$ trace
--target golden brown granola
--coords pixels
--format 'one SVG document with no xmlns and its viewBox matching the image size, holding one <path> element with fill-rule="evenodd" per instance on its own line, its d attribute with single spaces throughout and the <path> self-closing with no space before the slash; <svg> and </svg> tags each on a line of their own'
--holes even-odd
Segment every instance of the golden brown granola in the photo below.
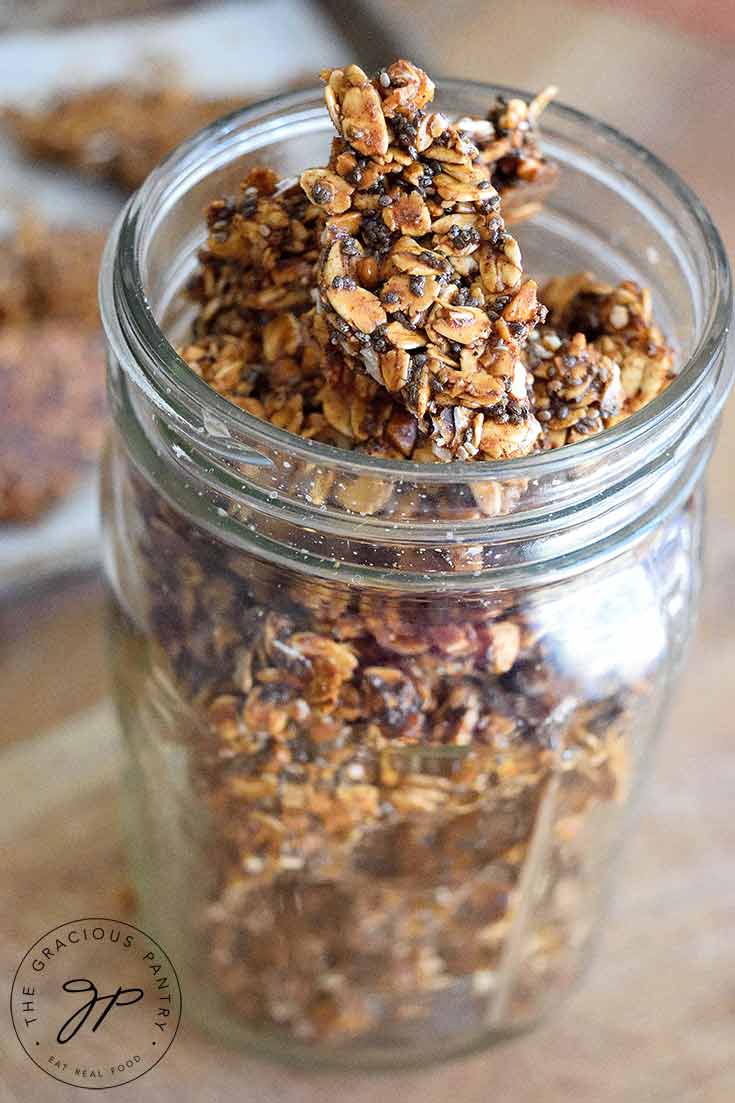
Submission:
<svg viewBox="0 0 735 1103">
<path fill-rule="evenodd" d="M 650 689 L 648 668 L 631 680 L 612 669 L 604 688 L 593 687 L 565 656 L 565 624 L 548 625 L 521 593 L 456 599 L 441 592 L 421 597 L 321 581 L 280 569 L 210 539 L 134 473 L 131 479 L 148 589 L 153 661 L 197 716 L 190 766 L 211 823 L 214 886 L 203 932 L 224 998 L 252 1027 L 283 1031 L 298 1039 L 343 1041 L 449 1013 L 460 988 L 480 1029 L 511 937 L 534 833 L 548 831 L 548 870 L 535 910 L 527 967 L 546 977 L 558 969 L 579 933 L 575 896 L 583 877 L 583 836 L 588 817 L 609 816 L 625 792 L 628 733 Z M 183 358 L 211 387 L 243 409 L 297 435 L 372 455 L 432 462 L 505 456 L 569 443 L 608 427 L 653 393 L 656 363 L 671 368 L 671 354 L 651 319 L 650 299 L 632 283 L 613 288 L 583 276 L 554 281 L 547 287 L 548 324 L 498 209 L 498 192 L 522 218 L 554 180 L 538 146 L 535 121 L 546 100 L 497 102 L 487 120 L 451 124 L 428 110 L 434 86 L 422 71 L 401 60 L 369 80 L 356 66 L 325 72 L 327 106 L 338 131 L 328 166 L 303 172 L 300 188 L 265 169 L 251 169 L 238 198 L 217 200 L 208 208 L 208 240 L 189 290 L 197 311 Z M 357 514 L 461 520 L 508 510 L 526 491 L 525 481 L 486 482 L 412 497 L 369 472 L 345 476 L 292 464 L 293 482 L 313 505 L 332 505 Z M 442 553 L 441 569 L 474 570 L 483 565 L 483 547 L 458 547 Z M 375 549 L 375 565 L 394 566 L 384 549 Z M 412 569 L 409 548 L 394 561 Z"/>
<path fill-rule="evenodd" d="M 549 323 L 562 334 L 583 333 L 592 351 L 618 364 L 624 399 L 617 411 L 604 417 L 602 427 L 609 427 L 647 404 L 667 387 L 676 374 L 675 355 L 652 316 L 651 292 L 630 280 L 614 285 L 598 280 L 587 272 L 554 278 L 543 288 L 543 300 L 550 312 Z"/>
<path fill-rule="evenodd" d="M 619 364 L 611 357 L 605 355 L 580 332 L 569 338 L 561 338 L 553 327 L 544 326 L 532 333 L 526 351 L 527 364 L 533 378 L 534 409 L 542 428 L 541 447 L 554 448 L 569 444 L 601 431 L 612 423 L 622 411 L 625 399 Z"/>
<path fill-rule="evenodd" d="M 550 86 L 528 102 L 518 98 L 507 99 L 501 96 L 497 98 L 484 120 L 465 117 L 457 121 L 457 128 L 468 136 L 480 151 L 480 160 L 489 166 L 493 186 L 501 196 L 503 214 L 507 224 L 517 223 L 537 213 L 557 181 L 558 171 L 556 165 L 545 156 L 540 144 L 538 129 L 538 118 L 557 92 L 556 87 Z"/>
<path fill-rule="evenodd" d="M 111 181 L 130 191 L 138 188 L 158 162 L 179 143 L 216 118 L 243 105 L 243 99 L 231 96 L 207 99 L 175 86 L 139 87 L 128 84 L 111 84 L 68 94 L 37 110 L 4 109 L 1 121 L 27 155 L 36 159 L 61 163 L 86 175 Z"/>
<path fill-rule="evenodd" d="M 36 519 L 46 508 L 69 492 L 98 458 L 106 423 L 104 361 L 101 336 L 81 328 L 73 321 L 35 321 L 32 326 L 6 326 L 0 332 L 0 521 L 28 522 Z"/>
<path fill-rule="evenodd" d="M 83 327 L 96 325 L 98 321 L 97 284 L 100 260 L 105 239 L 104 232 L 80 227 L 48 225 L 35 215 L 27 215 L 14 233 L 0 242 L 0 327 L 6 324 L 30 324 L 38 320 L 53 318 L 75 320 Z"/>
<path fill-rule="evenodd" d="M 332 336 L 333 349 L 355 373 L 367 373 L 417 417 L 441 456 L 449 458 L 506 458 L 531 452 L 540 430 L 529 405 L 527 374 L 520 353 L 530 328 L 543 319 L 534 281 L 524 280 L 518 243 L 506 231 L 488 165 L 480 160 L 479 150 L 445 116 L 428 110 L 435 88 L 423 71 L 401 59 L 370 80 L 358 66 L 324 71 L 326 105 L 340 137 L 334 140 L 328 167 L 303 172 L 300 182 L 310 200 L 324 211 L 326 223 L 317 273 L 320 305 Z"/>
<path fill-rule="evenodd" d="M 468 989 L 466 1009 L 481 1023 L 519 903 L 520 881 L 543 802 L 552 799 L 548 895 L 534 931 L 546 967 L 564 959 L 578 918 L 563 905 L 563 885 L 572 889 L 581 875 L 575 850 L 588 816 L 611 814 L 625 787 L 627 735 L 646 686 L 611 683 L 607 693 L 584 692 L 560 663 L 553 637 L 506 593 L 500 601 L 461 601 L 437 594 L 429 601 L 320 583 L 282 572 L 269 582 L 264 563 L 211 540 L 133 474 L 133 499 L 142 512 L 141 537 L 156 664 L 196 711 L 190 764 L 211 824 L 214 889 L 202 934 L 228 1007 L 255 1029 L 281 1030 L 298 1039 L 344 1042 L 414 1017 L 420 1022 L 441 1011 L 443 994 Z"/>
</svg>

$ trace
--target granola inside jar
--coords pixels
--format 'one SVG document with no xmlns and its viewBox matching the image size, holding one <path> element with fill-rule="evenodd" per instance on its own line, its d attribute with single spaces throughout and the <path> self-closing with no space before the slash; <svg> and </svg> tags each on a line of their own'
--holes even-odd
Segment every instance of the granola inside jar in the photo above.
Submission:
<svg viewBox="0 0 735 1103">
<path fill-rule="evenodd" d="M 531 454 L 434 462 L 406 442 L 405 421 L 380 412 L 389 447 L 338 446 L 374 408 L 370 380 L 330 391 L 331 419 L 343 418 L 346 432 L 299 435 L 301 408 L 287 389 L 265 417 L 247 383 L 236 405 L 222 397 L 234 372 L 242 380 L 242 333 L 192 333 L 192 288 L 205 231 L 201 211 L 259 165 L 290 179 L 327 160 L 332 129 L 319 94 L 299 94 L 253 107 L 181 147 L 132 199 L 108 246 L 101 284 L 115 424 L 105 463 L 103 497 L 117 699 L 129 753 L 128 799 L 132 861 L 146 927 L 169 946 L 200 1018 L 223 1038 L 281 1057 L 361 1066 L 410 1064 L 479 1048 L 553 1013 L 576 976 L 597 925 L 630 801 L 675 689 L 697 602 L 702 521 L 701 480 L 730 378 L 723 356 L 730 287 L 721 245 L 708 217 L 684 186 L 622 136 L 566 107 L 547 107 L 545 137 L 559 179 L 531 220 L 513 227 L 528 270 L 543 279 L 591 269 L 601 283 L 550 285 L 550 318 L 536 329 L 526 358 L 551 448 Z M 682 368 L 662 393 L 617 421 L 616 335 L 593 333 L 567 348 L 560 336 L 574 303 L 611 314 L 621 332 L 642 305 L 625 280 L 648 286 Z M 489 87 L 447 81 L 435 97 L 448 118 L 484 116 L 497 91 Z M 296 322 L 268 321 L 264 298 L 263 335 L 291 362 L 300 341 Z M 310 305 L 294 261 L 286 308 L 297 320 Z M 227 319 L 233 287 L 226 266 L 210 311 Z M 568 417 L 567 397 L 582 381 L 590 394 L 582 417 Z M 339 271 L 327 287 L 338 306 L 355 281 Z M 440 410 L 433 431 L 445 451 L 456 448 Z M 631 354 L 622 380 L 643 379 Z M 649 342 L 642 355 L 670 370 Z M 408 291 L 420 300 L 427 283 L 415 282 Z"/>
</svg>

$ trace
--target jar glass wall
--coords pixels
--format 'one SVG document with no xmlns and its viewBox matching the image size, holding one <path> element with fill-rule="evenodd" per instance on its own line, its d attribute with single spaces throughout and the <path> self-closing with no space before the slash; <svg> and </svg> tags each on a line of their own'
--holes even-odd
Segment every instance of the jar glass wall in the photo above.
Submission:
<svg viewBox="0 0 735 1103">
<path fill-rule="evenodd" d="M 265 163 L 288 175 L 324 161 L 330 128 L 316 93 L 270 101 L 218 123 L 172 156 L 132 200 L 108 246 L 101 284 L 115 426 L 107 454 L 103 490 L 114 665 L 120 714 L 129 752 L 128 804 L 133 865 L 146 925 L 171 949 L 202 1020 L 221 1036 L 284 1057 L 349 1064 L 405 1064 L 462 1052 L 527 1026 L 555 1008 L 577 974 L 600 918 L 611 863 L 652 742 L 662 726 L 691 627 L 699 582 L 702 511 L 701 479 L 730 377 L 723 353 L 730 291 L 721 243 L 697 200 L 647 153 L 601 125 L 563 107 L 550 107 L 544 134 L 563 175 L 546 209 L 517 232 L 530 270 L 541 275 L 590 267 L 603 277 L 635 278 L 652 287 L 658 313 L 679 348 L 683 371 L 662 396 L 606 434 L 560 451 L 502 463 L 426 465 L 379 460 L 297 438 L 231 407 L 190 372 L 169 345 L 186 334 L 187 308 L 181 293 L 203 239 L 202 209 L 210 198 L 233 191 L 250 164 Z M 452 82 L 439 87 L 439 107 L 451 114 L 483 114 L 496 89 Z"/>
</svg>

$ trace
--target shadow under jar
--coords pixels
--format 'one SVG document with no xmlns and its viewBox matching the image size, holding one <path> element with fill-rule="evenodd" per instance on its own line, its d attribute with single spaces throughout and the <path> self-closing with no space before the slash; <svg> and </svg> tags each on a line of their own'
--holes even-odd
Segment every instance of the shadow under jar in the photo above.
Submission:
<svg viewBox="0 0 735 1103">
<path fill-rule="evenodd" d="M 355 1066 L 405 1065 L 478 1049 L 553 1012 L 579 972 L 601 913 L 611 863 L 652 742 L 661 730 L 690 632 L 699 584 L 703 474 L 731 377 L 723 356 L 731 290 L 722 245 L 700 202 L 665 167 L 627 139 L 573 110 L 553 105 L 544 116 L 546 149 L 561 167 L 560 182 L 544 211 L 518 231 L 528 270 L 539 276 L 589 268 L 603 278 L 635 278 L 652 288 L 658 316 L 677 345 L 683 370 L 669 388 L 646 408 L 602 435 L 555 452 L 507 462 L 423 465 L 375 459 L 294 437 L 231 406 L 192 373 L 169 345 L 185 337 L 189 310 L 180 291 L 195 267 L 207 201 L 236 190 L 249 165 L 265 163 L 287 176 L 326 159 L 331 130 L 319 92 L 271 100 L 219 122 L 173 154 L 132 199 L 108 243 L 101 284 L 114 423 L 104 471 L 105 555 L 112 599 L 111 636 L 119 709 L 129 754 L 127 787 L 132 864 L 145 926 L 162 941 L 180 969 L 189 1009 L 217 1036 L 283 1058 Z M 484 114 L 497 89 L 449 81 L 438 88 L 439 108 L 451 115 Z"/>
</svg>

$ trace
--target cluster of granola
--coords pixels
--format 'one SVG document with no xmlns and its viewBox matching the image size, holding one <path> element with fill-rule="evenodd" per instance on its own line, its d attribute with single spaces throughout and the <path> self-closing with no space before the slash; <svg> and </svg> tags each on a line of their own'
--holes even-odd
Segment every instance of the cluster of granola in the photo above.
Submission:
<svg viewBox="0 0 735 1103">
<path fill-rule="evenodd" d="M 146 590 L 152 660 L 197 717 L 189 766 L 211 827 L 210 902 L 201 937 L 227 1006 L 255 1030 L 279 1030 L 302 1041 L 381 1037 L 461 1013 L 469 1032 L 487 1027 L 488 1005 L 508 982 L 531 1016 L 584 938 L 585 833 L 589 822 L 613 824 L 625 790 L 629 735 L 649 695 L 657 655 L 646 654 L 633 674 L 620 671 L 615 655 L 595 680 L 568 655 L 567 606 L 550 617 L 527 594 L 406 596 L 301 577 L 218 541 L 177 512 L 140 474 L 129 475 Z M 248 173 L 238 197 L 213 201 L 208 210 L 208 239 L 188 292 L 196 313 L 182 357 L 204 381 L 240 408 L 302 437 L 379 456 L 432 462 L 509 457 L 569 443 L 614 424 L 664 388 L 674 372 L 671 352 L 651 318 L 650 297 L 630 282 L 613 288 L 584 275 L 552 280 L 539 299 L 501 214 L 507 200 L 515 219 L 530 214 L 557 174 L 539 149 L 535 122 L 550 92 L 530 103 L 498 101 L 485 119 L 451 122 L 428 110 L 434 87 L 423 72 L 401 60 L 370 79 L 356 66 L 325 72 L 327 105 L 338 131 L 327 167 L 305 171 L 298 185 L 260 167 Z M 331 501 L 357 514 L 392 513 L 394 488 L 370 474 L 351 480 L 316 471 L 305 493 L 314 505 Z M 525 486 L 474 485 L 470 502 L 450 487 L 442 500 L 400 501 L 400 517 L 496 514 Z M 456 570 L 483 564 L 466 548 L 448 561 Z"/>
<path fill-rule="evenodd" d="M 648 691 L 642 675 L 633 686 L 614 676 L 584 693 L 578 669 L 565 669 L 554 632 L 508 593 L 496 600 L 412 599 L 307 581 L 212 540 L 135 475 L 131 478 L 138 510 L 156 663 L 168 674 L 202 726 L 193 733 L 191 765 L 197 798 L 205 801 L 212 849 L 206 858 L 212 886 L 200 954 L 212 963 L 221 996 L 252 1030 L 282 1030 L 295 1039 L 342 1042 L 415 1022 L 437 1022 L 461 995 L 465 1015 L 479 1028 L 494 992 L 524 890 L 521 882 L 533 838 L 542 830 L 546 873 L 524 950 L 519 984 L 535 1007 L 545 986 L 563 973 L 565 956 L 585 927 L 574 906 L 582 875 L 585 821 L 594 807 L 599 822 L 615 818 L 626 789 L 627 737 Z M 182 725 L 173 720 L 172 737 L 181 738 Z"/>
<path fill-rule="evenodd" d="M 209 99 L 199 97 L 184 89 L 169 85 L 147 87 L 128 84 L 112 84 L 91 88 L 60 97 L 45 107 L 35 110 L 7 108 L 2 111 L 0 121 L 23 151 L 32 158 L 60 163 L 93 178 L 107 180 L 129 191 L 139 187 L 159 161 L 178 144 L 202 127 L 243 104 L 242 98 L 224 97 Z"/>
<path fill-rule="evenodd" d="M 556 93 L 556 87 L 550 86 L 528 103 L 520 99 L 507 100 L 499 96 L 490 110 L 486 120 L 463 118 L 457 122 L 458 129 L 468 135 L 480 151 L 480 160 L 491 166 L 491 182 L 502 198 L 504 215 L 507 223 L 518 222 L 537 213 L 556 181 L 558 173 L 555 165 L 546 158 L 541 148 L 538 133 L 539 116 Z"/>
<path fill-rule="evenodd" d="M 622 397 L 617 410 L 604 420 L 604 428 L 640 409 L 664 390 L 676 375 L 676 366 L 673 352 L 653 318 L 650 291 L 627 280 L 616 286 L 601 282 L 586 272 L 570 277 L 558 277 L 550 281 L 544 289 L 544 300 L 550 311 L 549 321 L 559 334 L 569 335 L 582 333 L 599 354 L 612 360 L 619 366 Z"/>
<path fill-rule="evenodd" d="M 527 373 L 519 352 L 529 329 L 541 318 L 534 281 L 523 281 L 520 251 L 500 215 L 500 196 L 491 183 L 492 163 L 481 161 L 478 148 L 441 114 L 425 110 L 435 91 L 430 79 L 408 62 L 398 61 L 371 80 L 356 66 L 325 72 L 327 107 L 341 138 L 334 140 L 328 168 L 303 172 L 300 183 L 311 200 L 324 211 L 326 221 L 317 273 L 320 303 L 334 341 L 332 353 L 357 372 L 367 372 L 415 416 L 436 443 L 453 458 L 505 458 L 531 452 L 540 430 L 530 408 Z"/>
<path fill-rule="evenodd" d="M 628 281 L 615 288 L 584 274 L 550 280 L 538 301 L 535 282 L 524 277 L 518 245 L 506 230 L 500 209 L 528 214 L 557 175 L 539 149 L 536 122 L 553 89 L 530 102 L 498 100 L 484 120 L 463 119 L 454 124 L 426 109 L 434 92 L 430 79 L 408 62 L 398 61 L 371 80 L 356 66 L 325 72 L 327 106 L 341 136 L 334 140 L 328 167 L 303 172 L 299 187 L 266 169 L 251 169 L 237 198 L 214 200 L 207 213 L 209 235 L 189 294 L 200 307 L 182 357 L 218 391 L 249 412 L 303 436 L 381 456 L 428 462 L 509 457 L 566 444 L 611 426 L 659 393 L 674 376 L 673 354 L 651 317 L 650 294 Z M 386 503 L 370 502 L 372 513 Z"/>
<path fill-rule="evenodd" d="M 97 331 L 96 283 L 104 234 L 71 227 L 52 228 L 28 217 L 13 235 L 0 242 L 0 522 L 28 522 L 37 519 L 49 506 L 69 492 L 98 458 L 106 422 L 104 360 L 101 336 Z"/>
</svg>

